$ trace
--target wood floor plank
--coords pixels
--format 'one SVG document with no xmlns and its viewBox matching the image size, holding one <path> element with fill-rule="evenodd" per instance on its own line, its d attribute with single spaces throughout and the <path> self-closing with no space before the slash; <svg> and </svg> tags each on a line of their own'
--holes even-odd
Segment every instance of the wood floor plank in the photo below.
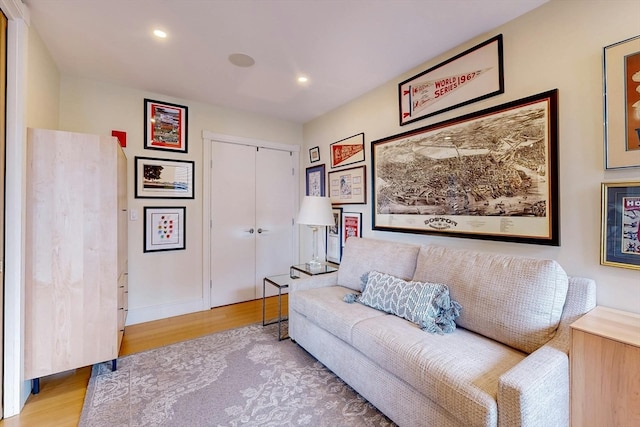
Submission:
<svg viewBox="0 0 640 427">
<path fill-rule="evenodd" d="M 155 348 L 225 330 L 237 328 L 262 321 L 262 300 L 254 300 L 181 316 L 128 326 L 126 328 L 120 352 L 120 357 Z M 40 382 L 40 393 L 29 397 L 23 411 L 16 416 L 0 420 L 0 427 L 74 427 L 78 424 L 91 371 L 91 366 L 69 371 L 42 378 Z M 277 297 L 267 298 L 266 311 L 268 320 L 276 317 L 277 313 Z M 284 294 L 282 303 L 283 316 L 287 314 L 288 296 Z"/>
</svg>

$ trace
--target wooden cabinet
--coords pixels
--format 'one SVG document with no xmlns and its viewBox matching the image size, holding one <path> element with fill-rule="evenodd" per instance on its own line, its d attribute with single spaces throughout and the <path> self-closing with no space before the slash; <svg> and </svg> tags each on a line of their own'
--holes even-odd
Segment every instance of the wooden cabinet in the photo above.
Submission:
<svg viewBox="0 0 640 427">
<path fill-rule="evenodd" d="M 597 307 L 571 325 L 571 348 L 570 352 L 571 374 L 571 423 L 573 427 L 632 426 L 640 426 L 640 315 L 602 307 Z"/>
<path fill-rule="evenodd" d="M 27 146 L 26 239 L 25 273 L 26 278 L 25 301 L 25 379 L 32 379 L 117 358 L 126 319 L 128 283 L 127 276 L 127 169 L 126 158 L 116 138 L 51 130 L 29 129 Z"/>
</svg>

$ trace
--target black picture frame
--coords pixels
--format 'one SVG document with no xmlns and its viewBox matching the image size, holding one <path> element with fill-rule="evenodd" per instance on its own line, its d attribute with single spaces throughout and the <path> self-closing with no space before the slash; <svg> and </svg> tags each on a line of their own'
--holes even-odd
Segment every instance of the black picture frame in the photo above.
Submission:
<svg viewBox="0 0 640 427">
<path fill-rule="evenodd" d="M 333 207 L 332 211 L 334 218 L 334 226 L 328 226 L 326 232 L 326 260 L 335 264 L 340 264 L 342 255 L 342 250 L 343 246 L 342 239 L 342 215 L 343 209 L 338 207 Z"/>
<path fill-rule="evenodd" d="M 194 185 L 195 161 L 169 159 L 135 156 L 134 161 L 135 193 L 135 198 L 176 199 L 194 199 L 195 191 Z"/>
<path fill-rule="evenodd" d="M 352 238 L 362 238 L 362 213 L 358 212 L 342 212 L 341 227 L 341 231 L 342 247 L 346 244 L 347 239 Z"/>
<path fill-rule="evenodd" d="M 332 205 L 361 204 L 366 204 L 367 191 L 366 184 L 366 166 L 363 165 L 355 167 L 328 172 L 328 192 L 331 199 Z"/>
<path fill-rule="evenodd" d="M 320 161 L 320 153 L 319 146 L 317 146 L 310 149 L 309 150 L 309 155 L 310 163 L 314 163 Z"/>
<path fill-rule="evenodd" d="M 143 253 L 182 250 L 186 249 L 186 206 L 174 207 L 157 207 L 144 207 L 144 230 Z"/>
<path fill-rule="evenodd" d="M 172 103 L 144 98 L 144 148 L 149 149 L 174 152 L 175 153 L 188 153 L 188 107 Z"/>
<path fill-rule="evenodd" d="M 601 183 L 602 211 L 602 221 L 600 261 L 601 265 L 640 270 L 640 182 L 618 182 L 614 183 Z"/>
<path fill-rule="evenodd" d="M 372 142 L 372 226 L 374 230 L 429 234 L 556 246 L 560 245 L 558 183 L 558 91 L 549 91 Z"/>
<path fill-rule="evenodd" d="M 326 169 L 325 164 L 315 166 L 306 168 L 306 196 L 320 196 L 324 197 L 326 193 L 325 174 Z"/>
<path fill-rule="evenodd" d="M 365 152 L 364 133 L 358 133 L 358 134 L 351 136 L 330 144 L 330 164 L 332 169 L 365 161 Z"/>
<path fill-rule="evenodd" d="M 505 92 L 504 81 L 503 36 L 499 34 L 398 84 L 399 114 L 399 122 L 401 126 L 470 104 Z M 455 97 L 449 96 L 455 93 Z"/>
</svg>

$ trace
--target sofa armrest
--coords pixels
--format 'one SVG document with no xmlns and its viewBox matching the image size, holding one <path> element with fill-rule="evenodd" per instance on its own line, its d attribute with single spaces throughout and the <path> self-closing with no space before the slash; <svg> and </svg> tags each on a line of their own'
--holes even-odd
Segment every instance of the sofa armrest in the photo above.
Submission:
<svg viewBox="0 0 640 427">
<path fill-rule="evenodd" d="M 338 275 L 337 271 L 335 272 L 296 279 L 292 280 L 290 287 L 290 292 L 295 292 L 305 290 L 338 285 L 337 284 L 337 279 Z"/>
<path fill-rule="evenodd" d="M 565 427 L 569 425 L 569 360 L 567 354 L 551 345 L 547 344 L 532 353 L 517 365 L 500 377 L 498 388 L 498 426 L 561 426 Z"/>
<path fill-rule="evenodd" d="M 560 322 L 554 338 L 528 356 L 518 364 L 500 377 L 498 388 L 498 408 L 499 426 L 561 426 L 565 427 L 569 425 L 569 391 L 570 387 L 569 368 L 570 324 L 595 307 L 596 286 L 594 280 L 577 277 L 570 277 L 567 295 Z"/>
</svg>

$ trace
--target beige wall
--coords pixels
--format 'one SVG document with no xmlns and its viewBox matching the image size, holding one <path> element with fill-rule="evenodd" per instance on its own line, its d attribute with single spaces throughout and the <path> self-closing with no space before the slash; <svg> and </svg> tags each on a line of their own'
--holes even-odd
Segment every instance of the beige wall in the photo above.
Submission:
<svg viewBox="0 0 640 427">
<path fill-rule="evenodd" d="M 376 231 L 371 231 L 371 204 L 345 206 L 345 211 L 363 212 L 363 236 L 420 243 L 430 243 L 488 251 L 557 259 L 569 274 L 594 278 L 598 284 L 597 300 L 598 304 L 640 313 L 640 272 L 632 270 L 599 265 L 600 243 L 600 182 L 640 179 L 640 169 L 605 171 L 603 165 L 602 51 L 605 46 L 640 34 L 640 2 L 621 0 L 553 0 L 539 8 L 416 68 L 351 102 L 305 125 L 303 154 L 309 147 L 321 146 L 321 161 L 327 162 L 329 158 L 329 144 L 356 133 L 365 132 L 366 164 L 370 173 L 370 142 L 385 137 L 556 88 L 559 92 L 559 143 L 561 246 L 557 247 Z M 501 32 L 504 37 L 505 93 L 477 103 L 400 127 L 398 123 L 397 83 L 433 66 Z M 301 248 L 310 246 L 302 241 Z M 369 180 L 368 197 L 371 201 Z"/>
<path fill-rule="evenodd" d="M 127 132 L 128 184 L 129 209 L 137 211 L 138 220 L 129 222 L 129 311 L 128 324 L 136 323 L 202 309 L 208 302 L 203 291 L 203 272 L 202 245 L 205 240 L 203 226 L 203 180 L 204 172 L 202 131 L 206 131 L 285 144 L 302 144 L 302 126 L 288 122 L 149 92 L 63 75 L 60 86 L 60 128 L 65 130 L 110 135 L 113 129 Z M 140 156 L 195 161 L 195 200 L 139 199 L 134 198 L 134 156 Z M 188 154 L 179 154 L 143 148 L 144 128 L 144 97 L 188 106 Z M 143 253 L 143 206 L 187 206 L 186 250 L 154 253 Z"/>
<path fill-rule="evenodd" d="M 29 35 L 27 66 L 27 80 L 26 123 L 27 127 L 34 127 L 50 129 L 57 129 L 59 121 L 59 106 L 60 74 L 54 61 L 36 30 L 30 26 Z"/>
</svg>

